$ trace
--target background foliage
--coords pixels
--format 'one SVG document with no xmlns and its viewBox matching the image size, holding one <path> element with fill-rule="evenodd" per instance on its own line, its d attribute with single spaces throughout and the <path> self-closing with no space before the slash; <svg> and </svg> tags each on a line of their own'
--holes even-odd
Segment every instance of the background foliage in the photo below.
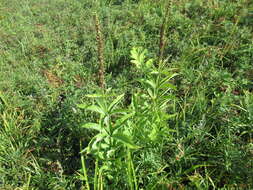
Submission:
<svg viewBox="0 0 253 190">
<path fill-rule="evenodd" d="M 146 130 L 129 130 L 133 143 L 140 147 L 133 151 L 121 144 L 129 154 L 118 162 L 114 170 L 109 172 L 103 183 L 105 189 L 129 188 L 148 189 L 252 189 L 253 164 L 252 157 L 253 151 L 252 136 L 253 114 L 253 69 L 252 65 L 253 55 L 253 3 L 249 0 L 210 0 L 206 1 L 194 0 L 163 1 L 137 0 L 103 0 L 99 1 L 83 0 L 34 0 L 0 0 L 0 189 L 85 189 L 85 180 L 81 174 L 86 164 L 88 178 L 93 179 L 97 160 L 91 155 L 87 156 L 83 166 L 81 162 L 80 148 L 85 148 L 96 132 L 82 127 L 84 123 L 98 122 L 99 116 L 77 106 L 79 104 L 92 105 L 96 103 L 85 95 L 97 93 L 97 72 L 99 68 L 95 25 L 93 17 L 95 12 L 100 20 L 104 46 L 105 76 L 107 88 L 111 88 L 110 94 L 105 101 L 110 102 L 120 94 L 125 94 L 117 106 L 137 115 L 135 120 L 129 117 L 128 125 L 140 129 L 145 129 L 142 122 L 147 126 Z M 167 59 L 166 69 L 177 68 L 171 71 L 177 75 L 170 79 L 170 84 L 176 87 L 167 92 L 171 97 L 164 112 L 157 112 L 157 117 L 166 119 L 157 124 L 156 112 L 146 106 L 150 104 L 148 85 L 143 80 L 150 80 L 156 77 L 137 69 L 131 62 L 136 59 L 130 54 L 134 47 L 143 47 L 146 51 L 144 63 L 152 57 L 155 67 L 159 58 L 161 31 L 163 31 L 163 59 Z M 151 124 L 156 124 L 167 129 L 156 130 Z M 130 163 L 127 174 L 120 169 Z M 126 175 L 133 177 L 133 183 L 127 181 Z M 141 136 L 149 131 L 153 132 L 151 136 Z M 141 114 L 142 110 L 147 110 L 148 115 Z M 137 108 L 132 105 L 133 101 L 137 101 Z M 166 114 L 175 115 L 167 118 Z"/>
</svg>

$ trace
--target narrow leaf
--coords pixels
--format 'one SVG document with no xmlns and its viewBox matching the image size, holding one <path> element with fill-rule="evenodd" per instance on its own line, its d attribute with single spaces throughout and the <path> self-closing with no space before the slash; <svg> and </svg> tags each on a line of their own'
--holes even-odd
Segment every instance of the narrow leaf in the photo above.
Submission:
<svg viewBox="0 0 253 190">
<path fill-rule="evenodd" d="M 128 147 L 132 149 L 136 149 L 140 147 L 136 145 L 132 142 L 132 141 L 130 137 L 122 133 L 115 133 L 117 134 L 113 134 L 112 137 L 115 139 L 120 141 Z"/>
<path fill-rule="evenodd" d="M 202 164 L 203 165 L 195 165 L 190 168 L 186 170 L 185 170 L 183 174 L 187 174 L 197 169 L 198 168 L 202 167 L 206 167 L 210 165 L 206 165 Z"/>
<path fill-rule="evenodd" d="M 172 85 L 174 84 L 169 83 L 169 81 L 170 79 L 166 80 L 165 80 L 161 83 L 159 88 L 163 89 L 168 88 L 166 89 L 171 89 L 176 90 L 176 86 Z"/>
<path fill-rule="evenodd" d="M 99 131 L 101 131 L 101 126 L 99 124 L 95 123 L 87 123 L 81 126 L 84 128 L 89 129 L 93 129 Z"/>
<path fill-rule="evenodd" d="M 93 98 L 100 98 L 105 96 L 101 94 L 89 94 L 87 95 L 86 96 L 86 97 Z"/>
<path fill-rule="evenodd" d="M 135 113 L 129 113 L 131 114 L 127 114 L 123 116 L 123 117 L 118 120 L 117 121 L 115 125 L 116 129 L 117 128 L 124 124 L 128 119 L 132 117 Z"/>
<path fill-rule="evenodd" d="M 113 108 L 118 104 L 119 104 L 120 100 L 124 97 L 124 94 L 120 95 L 111 103 L 111 104 L 108 109 L 110 113 L 110 110 L 111 112 Z"/>
<path fill-rule="evenodd" d="M 83 109 L 85 109 L 89 106 L 86 104 L 78 104 L 77 107 Z"/>
<path fill-rule="evenodd" d="M 117 114 L 125 114 L 130 111 L 126 109 L 115 109 L 109 113 L 112 115 Z"/>
<path fill-rule="evenodd" d="M 92 106 L 89 106 L 85 109 L 92 111 L 105 115 L 105 114 L 104 110 L 103 110 L 99 107 L 95 105 L 90 105 Z"/>
<path fill-rule="evenodd" d="M 156 89 L 156 85 L 157 86 L 155 82 L 150 80 L 146 80 L 145 82 L 150 85 L 153 89 Z"/>
</svg>

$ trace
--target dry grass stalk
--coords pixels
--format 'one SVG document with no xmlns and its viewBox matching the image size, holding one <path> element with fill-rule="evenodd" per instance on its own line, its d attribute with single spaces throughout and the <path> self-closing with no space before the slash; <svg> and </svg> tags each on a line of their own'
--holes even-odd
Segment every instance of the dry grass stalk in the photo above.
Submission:
<svg viewBox="0 0 253 190">
<path fill-rule="evenodd" d="M 43 73 L 44 75 L 47 79 L 48 83 L 54 87 L 59 87 L 63 84 L 63 80 L 61 79 L 52 72 L 48 70 L 44 70 Z"/>
<path fill-rule="evenodd" d="M 103 40 L 101 27 L 98 16 L 96 13 L 94 17 L 95 22 L 96 34 L 97 48 L 99 64 L 99 70 L 98 74 L 99 80 L 99 85 L 103 90 L 105 87 L 105 79 L 104 72 L 105 74 L 104 61 L 104 42 Z"/>
<path fill-rule="evenodd" d="M 160 30 L 160 36 L 159 51 L 158 58 L 159 56 L 159 63 L 162 59 L 164 54 L 164 50 L 166 43 L 165 37 L 166 35 L 166 27 L 169 15 L 170 8 L 172 3 L 172 1 L 170 1 L 167 5 L 165 9 L 165 15 L 164 15 L 162 24 Z"/>
</svg>

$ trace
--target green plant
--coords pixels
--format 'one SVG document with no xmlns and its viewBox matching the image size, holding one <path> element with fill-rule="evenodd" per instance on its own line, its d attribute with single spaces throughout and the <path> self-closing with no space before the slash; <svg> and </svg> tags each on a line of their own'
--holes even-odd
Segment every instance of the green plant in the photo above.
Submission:
<svg viewBox="0 0 253 190">
<path fill-rule="evenodd" d="M 175 100 L 175 98 L 171 92 L 177 88 L 172 84 L 170 82 L 173 77 L 177 76 L 173 69 L 166 68 L 166 62 L 159 61 L 157 68 L 154 64 L 153 58 L 146 60 L 146 55 L 147 51 L 139 48 L 133 48 L 131 52 L 132 62 L 139 70 L 142 76 L 136 81 L 140 82 L 141 86 L 140 90 L 133 95 L 132 108 L 136 113 L 137 115 L 136 129 L 143 132 L 139 134 L 144 134 L 142 140 L 148 142 L 161 142 L 160 137 L 168 136 L 173 130 L 169 128 L 167 124 L 167 120 L 175 116 L 175 114 L 170 114 L 168 108 L 169 102 Z M 142 127 L 145 122 L 145 128 Z"/>
<path fill-rule="evenodd" d="M 124 96 L 124 94 L 118 96 L 110 103 L 110 92 L 108 89 L 105 93 L 99 94 L 87 95 L 87 97 L 94 98 L 96 103 L 90 106 L 83 104 L 79 105 L 79 107 L 99 114 L 99 123 L 86 123 L 81 127 L 98 131 L 98 134 L 93 137 L 86 148 L 81 153 L 93 154 L 96 160 L 94 179 L 94 188 L 99 190 L 101 185 L 99 179 L 108 171 L 113 170 L 120 171 L 119 165 L 123 158 L 127 161 L 127 171 L 130 189 L 138 189 L 138 185 L 137 182 L 131 154 L 131 149 L 145 148 L 150 146 L 153 147 L 162 142 L 173 130 L 169 129 L 167 125 L 167 120 L 176 114 L 167 114 L 168 102 L 174 98 L 169 91 L 176 88 L 168 82 L 176 75 L 166 70 L 164 62 L 159 62 L 159 66 L 155 67 L 152 59 L 146 60 L 146 51 L 139 48 L 134 48 L 131 52 L 132 62 L 140 72 L 142 76 L 137 80 L 142 84 L 139 92 L 135 93 L 132 98 L 132 103 L 128 109 L 118 109 L 117 107 L 121 102 Z M 84 174 L 87 182 L 87 173 L 85 168 L 85 164 L 83 164 Z M 107 177 L 114 179 L 108 172 Z M 98 163 L 102 164 L 99 170 L 98 168 Z M 138 147 L 133 140 L 133 138 L 138 143 Z"/>
<path fill-rule="evenodd" d="M 128 110 L 117 109 L 117 105 L 119 104 L 122 99 L 124 95 L 118 96 L 110 105 L 107 99 L 109 97 L 105 94 L 96 94 L 92 95 L 88 95 L 88 97 L 95 98 L 96 104 L 90 106 L 82 105 L 78 106 L 87 110 L 95 112 L 99 114 L 99 123 L 87 123 L 81 127 L 88 129 L 92 129 L 98 131 L 98 134 L 91 139 L 87 148 L 80 152 L 94 155 L 96 160 L 96 165 L 94 179 L 94 189 L 99 189 L 102 185 L 99 180 L 103 178 L 103 174 L 110 178 L 112 178 L 108 172 L 117 168 L 117 164 L 122 158 L 122 157 L 126 156 L 127 148 L 134 149 L 138 148 L 133 142 L 130 135 L 128 130 L 125 126 L 125 124 L 134 114 L 127 111 Z M 102 160 L 102 165 L 99 169 L 98 161 L 100 163 Z"/>
</svg>

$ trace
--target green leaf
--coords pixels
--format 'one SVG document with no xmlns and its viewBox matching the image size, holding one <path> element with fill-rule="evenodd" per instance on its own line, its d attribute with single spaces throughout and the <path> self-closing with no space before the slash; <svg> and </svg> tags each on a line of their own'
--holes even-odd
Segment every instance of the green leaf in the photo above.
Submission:
<svg viewBox="0 0 253 190">
<path fill-rule="evenodd" d="M 131 64 L 132 62 L 139 70 L 141 67 L 141 63 L 140 65 L 139 61 L 135 60 L 131 60 Z"/>
<path fill-rule="evenodd" d="M 153 89 L 156 89 L 157 86 L 155 82 L 150 80 L 146 80 L 145 83 L 149 84 Z"/>
<path fill-rule="evenodd" d="M 146 63 L 146 65 L 148 68 L 152 68 L 153 66 L 153 59 L 149 59 Z"/>
<path fill-rule="evenodd" d="M 2 93 L 1 92 L 0 90 L 0 101 L 3 105 L 7 106 L 8 105 L 6 100 Z"/>
<path fill-rule="evenodd" d="M 151 141 L 155 141 L 156 140 L 158 135 L 156 134 L 158 133 L 156 127 L 154 126 L 150 134 L 149 133 L 149 137 Z"/>
<path fill-rule="evenodd" d="M 124 96 L 124 94 L 120 95 L 110 104 L 110 105 L 108 109 L 109 112 L 112 111 L 115 106 L 120 103 L 121 100 Z"/>
<path fill-rule="evenodd" d="M 112 135 L 113 138 L 121 142 L 128 147 L 132 149 L 136 149 L 140 148 L 139 146 L 135 145 L 132 141 L 130 137 L 122 133 L 116 133 Z"/>
<path fill-rule="evenodd" d="M 186 175 L 191 172 L 197 169 L 197 168 L 211 166 L 209 165 L 201 164 L 203 165 L 195 165 L 188 169 L 183 172 L 184 175 Z"/>
<path fill-rule="evenodd" d="M 155 99 L 155 96 L 150 88 L 148 88 L 147 91 L 149 95 L 152 99 Z"/>
<path fill-rule="evenodd" d="M 115 114 L 125 114 L 130 111 L 126 109 L 115 109 L 109 113 L 112 115 Z"/>
<path fill-rule="evenodd" d="M 166 80 L 168 80 L 169 78 L 169 80 L 173 78 L 175 78 L 173 77 L 180 75 L 177 73 L 172 73 L 164 71 L 162 71 L 162 74 L 166 75 Z"/>
<path fill-rule="evenodd" d="M 102 149 L 109 149 L 110 148 L 109 144 L 105 143 L 101 143 L 100 146 Z"/>
<path fill-rule="evenodd" d="M 83 150 L 85 151 L 89 154 L 90 153 L 94 153 L 99 151 L 100 147 L 100 145 L 99 145 L 102 140 L 104 139 L 105 135 L 106 134 L 102 134 L 100 133 L 98 134 L 92 138 L 92 139 L 89 143 L 88 147 L 85 149 Z M 82 150 L 81 154 L 83 152 Z"/>
<path fill-rule="evenodd" d="M 156 75 L 160 74 L 159 73 L 159 71 L 155 70 L 151 70 L 153 71 L 149 74 Z"/>
<path fill-rule="evenodd" d="M 99 124 L 95 123 L 87 123 L 83 125 L 82 126 L 82 127 L 88 129 L 92 129 L 96 130 L 100 132 L 101 130 L 101 126 Z"/>
<path fill-rule="evenodd" d="M 97 98 L 96 101 L 98 105 L 100 108 L 101 109 L 102 109 L 106 114 L 108 109 L 106 108 L 108 107 L 107 104 L 107 103 L 104 98 Z"/>
<path fill-rule="evenodd" d="M 166 114 L 165 116 L 166 120 L 176 117 L 178 114 L 179 113 L 175 113 L 173 114 Z"/>
<path fill-rule="evenodd" d="M 103 109 L 102 109 L 99 107 L 95 105 L 90 105 L 92 106 L 89 106 L 85 109 L 99 113 L 103 115 L 105 115 L 106 114 Z"/>
<path fill-rule="evenodd" d="M 161 67 L 160 72 L 162 75 L 169 76 L 169 77 L 172 76 L 172 78 L 177 75 L 180 75 L 177 73 L 179 69 L 177 68 L 168 68 L 168 66 L 165 66 L 165 65 Z"/>
<path fill-rule="evenodd" d="M 142 48 L 138 48 L 134 47 L 133 49 L 132 47 L 131 54 L 131 58 L 134 60 L 131 60 L 131 63 L 134 63 L 137 68 L 140 69 L 144 66 L 147 66 L 142 64 L 144 64 L 144 61 L 146 57 L 147 50 L 144 49 L 144 51 Z"/>
<path fill-rule="evenodd" d="M 77 107 L 83 109 L 85 109 L 89 106 L 86 104 L 77 104 Z"/>
<path fill-rule="evenodd" d="M 98 98 L 105 97 L 105 95 L 101 94 L 90 94 L 86 95 L 86 97 L 93 98 Z"/>
<path fill-rule="evenodd" d="M 159 87 L 161 89 L 171 89 L 176 90 L 176 86 L 173 85 L 167 81 L 163 82 Z"/>
<path fill-rule="evenodd" d="M 135 59 L 135 61 L 138 57 L 138 55 L 137 48 L 135 47 L 133 47 L 130 52 L 131 54 L 131 58 Z"/>
<path fill-rule="evenodd" d="M 105 124 L 108 128 L 110 125 L 110 117 L 111 116 L 107 115 L 103 118 L 103 124 Z"/>
<path fill-rule="evenodd" d="M 127 114 L 125 115 L 121 118 L 116 121 L 115 128 L 117 128 L 123 125 L 128 119 L 132 117 L 135 113 L 129 113 L 131 114 Z"/>
<path fill-rule="evenodd" d="M 139 62 L 142 63 L 144 62 L 146 51 L 144 49 L 144 51 L 140 53 L 138 59 L 139 57 Z"/>
<path fill-rule="evenodd" d="M 162 95 L 158 98 L 160 98 L 160 101 L 167 101 L 165 100 L 169 101 L 172 100 L 176 100 L 176 97 L 174 95 L 170 94 L 168 95 Z"/>
</svg>

